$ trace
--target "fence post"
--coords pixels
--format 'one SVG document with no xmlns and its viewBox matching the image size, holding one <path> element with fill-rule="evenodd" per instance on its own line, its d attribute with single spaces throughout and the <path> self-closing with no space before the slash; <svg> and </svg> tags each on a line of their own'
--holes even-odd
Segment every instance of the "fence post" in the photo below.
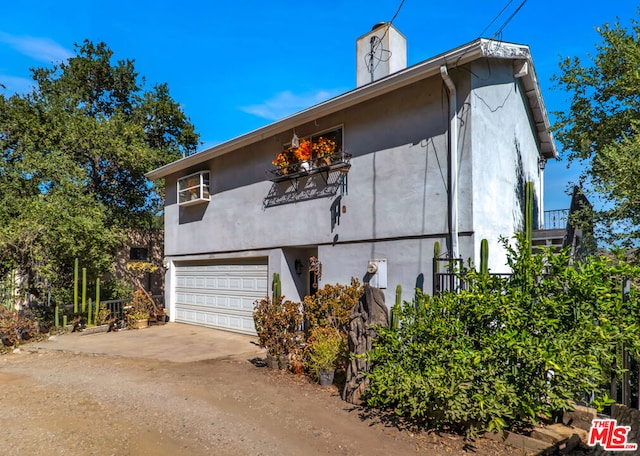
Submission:
<svg viewBox="0 0 640 456">
<path fill-rule="evenodd" d="M 630 354 L 625 348 L 624 344 L 622 344 L 622 366 L 624 370 L 622 378 L 622 404 L 629 407 L 631 402 L 630 393 L 630 388 L 631 384 L 630 379 L 630 362 L 629 358 Z M 630 295 L 630 279 L 625 277 L 622 281 L 622 299 L 623 303 L 628 302 Z"/>
</svg>

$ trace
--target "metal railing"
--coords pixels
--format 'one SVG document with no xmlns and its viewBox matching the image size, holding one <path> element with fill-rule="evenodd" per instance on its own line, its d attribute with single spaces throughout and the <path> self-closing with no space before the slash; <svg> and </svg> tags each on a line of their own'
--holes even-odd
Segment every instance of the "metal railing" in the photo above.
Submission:
<svg viewBox="0 0 640 456">
<path fill-rule="evenodd" d="M 123 320 L 125 312 L 125 308 L 130 301 L 131 303 L 131 298 L 126 299 L 114 300 L 100 301 L 109 310 L 111 317 L 117 320 Z M 157 306 L 164 309 L 164 295 L 153 295 L 152 298 Z"/>
<path fill-rule="evenodd" d="M 562 209 L 560 210 L 554 210 L 544 211 L 544 224 L 543 228 L 548 230 L 553 229 L 566 229 L 568 221 L 569 215 L 569 209 Z"/>
</svg>

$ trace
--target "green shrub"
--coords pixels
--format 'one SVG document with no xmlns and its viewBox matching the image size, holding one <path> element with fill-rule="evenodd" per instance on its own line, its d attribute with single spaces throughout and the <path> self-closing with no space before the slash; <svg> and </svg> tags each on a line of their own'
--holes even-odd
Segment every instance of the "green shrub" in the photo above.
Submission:
<svg viewBox="0 0 640 456">
<path fill-rule="evenodd" d="M 309 371 L 315 378 L 319 378 L 319 374 L 320 370 L 334 370 L 338 365 L 339 359 L 344 356 L 345 348 L 345 340 L 335 328 L 313 328 L 310 332 L 306 342 L 305 353 L 305 360 Z"/>
<path fill-rule="evenodd" d="M 363 287 L 356 278 L 351 278 L 350 285 L 335 284 L 335 285 L 328 284 L 323 288 L 319 290 L 312 296 L 305 296 L 302 304 L 305 317 L 307 320 L 310 328 L 325 327 L 331 327 L 336 329 L 341 333 L 346 335 L 348 331 L 351 311 L 354 306 L 363 294 Z"/>
<path fill-rule="evenodd" d="M 482 430 L 493 430 L 515 425 L 526 425 L 544 416 L 550 417 L 594 393 L 595 401 L 600 402 L 606 397 L 617 345 L 623 343 L 636 357 L 640 352 L 640 314 L 637 291 L 634 286 L 627 302 L 622 299 L 622 277 L 640 277 L 637 269 L 615 259 L 595 258 L 571 267 L 567 254 L 553 255 L 549 252 L 532 257 L 523 246 L 524 240 L 518 236 L 515 250 L 503 239 L 514 275 L 506 277 L 488 276 L 471 270 L 464 273 L 468 289 L 457 294 L 446 293 L 433 297 L 418 293 L 416 302 L 404 305 L 400 312 L 398 328 L 380 328 L 379 336 L 369 357 L 373 362 L 373 369 L 368 375 L 370 382 L 366 397 L 369 405 L 383 408 L 413 419 L 426 426 L 455 428 L 472 437 Z"/>
</svg>

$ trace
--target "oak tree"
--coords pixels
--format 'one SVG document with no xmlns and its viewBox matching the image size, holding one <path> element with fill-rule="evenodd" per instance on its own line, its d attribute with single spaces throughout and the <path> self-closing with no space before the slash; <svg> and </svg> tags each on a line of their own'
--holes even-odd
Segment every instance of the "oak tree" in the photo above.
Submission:
<svg viewBox="0 0 640 456">
<path fill-rule="evenodd" d="M 554 76 L 558 88 L 566 92 L 570 98 L 570 107 L 565 111 L 556 113 L 557 120 L 554 126 L 556 137 L 562 145 L 570 165 L 581 164 L 580 184 L 591 197 L 597 209 L 593 214 L 599 226 L 598 234 L 604 241 L 629 247 L 637 245 L 640 235 L 640 111 L 640 27 L 637 21 L 632 19 L 628 28 L 621 25 L 619 21 L 612 25 L 606 24 L 596 29 L 603 41 L 596 45 L 596 52 L 587 63 L 577 57 L 564 59 L 560 64 L 560 74 Z"/>
<path fill-rule="evenodd" d="M 158 84 L 149 88 L 135 70 L 133 60 L 114 60 L 113 53 L 105 43 L 94 44 L 87 40 L 76 46 L 76 55 L 53 66 L 32 70 L 34 88 L 25 95 L 0 96 L 0 245 L 0 271 L 16 270 L 27 280 L 29 293 L 42 296 L 44 283 L 59 289 L 69 289 L 74 257 L 78 257 L 94 277 L 109 270 L 124 227 L 147 226 L 161 208 L 162 187 L 147 180 L 144 173 L 194 152 L 198 144 L 198 134 L 179 104 L 171 98 L 167 84 Z"/>
</svg>

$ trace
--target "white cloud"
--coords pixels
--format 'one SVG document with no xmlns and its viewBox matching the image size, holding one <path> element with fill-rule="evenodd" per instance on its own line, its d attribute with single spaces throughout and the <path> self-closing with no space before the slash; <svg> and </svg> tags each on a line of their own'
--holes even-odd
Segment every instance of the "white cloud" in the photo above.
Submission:
<svg viewBox="0 0 640 456">
<path fill-rule="evenodd" d="M 31 91 L 31 90 L 35 84 L 33 80 L 26 78 L 19 77 L 2 74 L 0 74 L 0 94 L 9 95 L 15 93 L 24 94 Z"/>
<path fill-rule="evenodd" d="M 245 112 L 263 118 L 270 120 L 277 120 L 327 100 L 337 95 L 343 91 L 335 89 L 333 90 L 321 90 L 312 93 L 296 94 L 290 91 L 284 91 L 277 94 L 273 97 L 259 104 L 241 107 L 240 109 Z"/>
<path fill-rule="evenodd" d="M 54 41 L 48 38 L 25 36 L 18 36 L 0 32 L 0 43 L 4 43 L 8 45 L 18 52 L 22 54 L 37 60 L 48 63 L 64 61 L 73 56 L 72 52 L 69 51 Z"/>
</svg>

